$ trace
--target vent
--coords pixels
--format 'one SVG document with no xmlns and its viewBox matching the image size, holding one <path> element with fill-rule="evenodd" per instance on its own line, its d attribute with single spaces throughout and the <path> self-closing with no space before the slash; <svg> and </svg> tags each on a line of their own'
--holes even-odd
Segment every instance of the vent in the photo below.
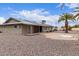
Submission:
<svg viewBox="0 0 79 59">
<path fill-rule="evenodd" d="M 42 20 L 42 24 L 46 24 L 46 20 Z"/>
</svg>

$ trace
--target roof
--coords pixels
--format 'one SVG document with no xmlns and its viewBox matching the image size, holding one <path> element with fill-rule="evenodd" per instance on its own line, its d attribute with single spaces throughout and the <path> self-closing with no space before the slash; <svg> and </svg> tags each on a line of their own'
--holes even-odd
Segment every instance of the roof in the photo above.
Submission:
<svg viewBox="0 0 79 59">
<path fill-rule="evenodd" d="M 25 20 L 21 19 L 9 18 L 9 19 L 5 21 L 6 22 L 1 25 L 6 25 L 17 24 L 21 24 L 30 25 L 43 26 L 50 26 L 52 25 L 45 24 L 41 24 L 34 21 Z M 6 23 L 10 20 L 15 20 L 19 22 L 11 23 Z"/>
</svg>

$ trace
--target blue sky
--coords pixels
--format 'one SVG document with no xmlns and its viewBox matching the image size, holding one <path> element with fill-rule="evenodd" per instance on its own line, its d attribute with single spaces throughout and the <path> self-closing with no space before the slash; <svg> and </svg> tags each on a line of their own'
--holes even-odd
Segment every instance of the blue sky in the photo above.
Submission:
<svg viewBox="0 0 79 59">
<path fill-rule="evenodd" d="M 5 3 L 3 4 L 4 3 L 0 4 L 0 15 L 7 17 L 6 14 L 12 13 L 13 11 L 8 9 L 10 9 L 10 8 L 15 10 L 19 10 L 17 11 L 22 10 L 29 10 L 42 9 L 46 9 L 44 10 L 49 11 L 52 15 L 56 14 L 54 15 L 58 14 L 61 14 L 62 13 L 71 11 L 73 9 L 68 10 L 69 8 L 68 7 L 64 7 L 62 11 L 61 12 L 60 8 L 55 8 L 60 4 L 58 3 L 24 3 L 26 4 L 22 3 Z"/>
<path fill-rule="evenodd" d="M 41 20 L 46 20 L 47 23 L 55 26 L 59 26 L 60 25 L 61 26 L 65 24 L 62 24 L 64 23 L 58 24 L 57 20 L 58 22 L 59 15 L 63 14 L 61 13 L 72 12 L 73 11 L 75 7 L 79 6 L 79 4 L 65 4 L 64 8 L 63 9 L 62 11 L 59 6 L 62 4 L 58 3 L 0 3 L 0 16 L 1 22 L 3 22 L 10 17 L 12 17 L 26 19 L 34 21 L 41 22 Z M 72 21 L 71 24 L 73 24 Z"/>
</svg>

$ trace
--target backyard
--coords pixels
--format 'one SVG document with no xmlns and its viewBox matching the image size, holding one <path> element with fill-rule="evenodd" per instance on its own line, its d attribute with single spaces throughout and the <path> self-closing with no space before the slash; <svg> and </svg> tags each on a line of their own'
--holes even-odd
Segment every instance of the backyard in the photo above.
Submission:
<svg viewBox="0 0 79 59">
<path fill-rule="evenodd" d="M 21 55 L 26 56 L 62 56 L 60 55 L 65 56 L 65 55 L 68 56 L 72 56 L 73 54 L 73 56 L 77 55 L 75 56 L 79 55 L 79 47 L 78 34 L 79 36 L 78 31 L 73 31 L 68 33 L 60 32 L 62 31 L 58 32 L 53 32 L 49 33 L 51 32 L 47 33 L 40 33 L 36 35 L 28 36 L 16 35 L 12 35 L 8 34 L 0 33 L 0 55 L 6 56 L 4 55 L 11 56 L 23 56 Z"/>
</svg>

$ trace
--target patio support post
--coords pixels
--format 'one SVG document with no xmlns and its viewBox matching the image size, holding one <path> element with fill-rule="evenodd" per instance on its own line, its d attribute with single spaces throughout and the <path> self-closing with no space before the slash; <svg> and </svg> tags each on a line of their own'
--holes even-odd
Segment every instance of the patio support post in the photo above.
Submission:
<svg viewBox="0 0 79 59">
<path fill-rule="evenodd" d="M 30 26 L 30 33 L 32 34 L 33 33 L 33 29 L 32 28 L 34 27 Z"/>
</svg>

